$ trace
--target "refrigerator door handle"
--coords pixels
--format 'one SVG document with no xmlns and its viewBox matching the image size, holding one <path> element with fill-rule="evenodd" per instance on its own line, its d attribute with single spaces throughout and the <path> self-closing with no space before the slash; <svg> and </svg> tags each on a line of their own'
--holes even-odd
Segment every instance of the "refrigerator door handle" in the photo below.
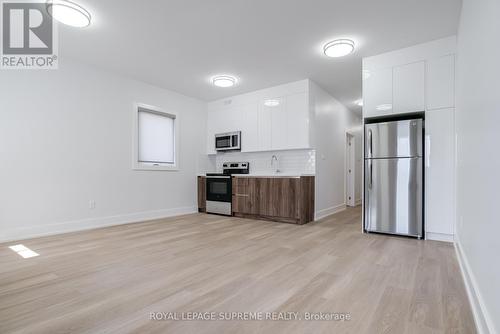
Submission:
<svg viewBox="0 0 500 334">
<path fill-rule="evenodd" d="M 373 171 L 372 164 L 372 160 L 369 160 L 368 164 L 369 172 L 369 178 L 368 187 L 371 191 L 372 187 L 372 183 L 373 175 L 372 176 Z"/>
<path fill-rule="evenodd" d="M 372 131 L 370 128 L 368 131 L 368 144 L 369 142 L 368 149 L 368 157 L 371 158 L 372 158 Z"/>
</svg>

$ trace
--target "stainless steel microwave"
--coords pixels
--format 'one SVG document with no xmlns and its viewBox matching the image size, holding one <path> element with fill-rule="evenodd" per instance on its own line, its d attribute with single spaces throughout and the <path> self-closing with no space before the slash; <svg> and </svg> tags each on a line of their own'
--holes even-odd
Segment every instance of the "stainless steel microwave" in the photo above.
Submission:
<svg viewBox="0 0 500 334">
<path fill-rule="evenodd" d="M 215 150 L 217 151 L 240 150 L 241 150 L 241 131 L 235 131 L 237 132 L 224 133 L 215 135 Z"/>
</svg>

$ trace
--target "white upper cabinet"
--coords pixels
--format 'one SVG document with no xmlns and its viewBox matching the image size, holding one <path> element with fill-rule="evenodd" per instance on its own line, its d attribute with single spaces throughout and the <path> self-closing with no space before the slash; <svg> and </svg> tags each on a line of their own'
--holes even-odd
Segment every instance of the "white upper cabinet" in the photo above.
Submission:
<svg viewBox="0 0 500 334">
<path fill-rule="evenodd" d="M 259 112 L 258 125 L 259 141 L 259 145 L 258 150 L 261 151 L 272 150 L 272 126 L 273 114 L 270 107 L 265 106 L 262 99 L 259 103 Z"/>
<path fill-rule="evenodd" d="M 310 120 L 309 119 L 309 100 L 308 95 L 306 92 L 292 95 L 286 97 L 286 114 L 287 112 L 286 121 L 286 149 L 306 148 L 310 148 L 309 135 Z"/>
<path fill-rule="evenodd" d="M 208 105 L 207 134 L 207 154 L 215 154 L 214 141 L 215 134 L 236 131 L 241 131 L 241 152 L 248 152 L 310 148 L 310 137 L 309 80 L 303 80 L 296 82 L 232 97 L 222 100 L 211 102 Z"/>
<path fill-rule="evenodd" d="M 393 81 L 392 68 L 387 68 L 381 69 L 367 71 L 364 73 L 363 84 L 363 103 L 364 101 L 363 112 L 365 117 L 370 117 L 391 114 L 393 108 L 392 104 L 393 98 Z"/>
<path fill-rule="evenodd" d="M 242 109 L 243 124 L 241 128 L 242 133 L 241 150 L 243 152 L 249 152 L 258 151 L 260 146 L 259 139 L 259 107 L 258 103 L 254 103 L 245 105 Z"/>
<path fill-rule="evenodd" d="M 397 114 L 401 113 L 416 112 L 421 112 L 425 110 L 425 97 L 424 81 L 425 73 L 425 62 L 423 61 L 400 66 L 393 67 L 393 113 Z"/>
<path fill-rule="evenodd" d="M 244 124 L 243 115 L 244 117 L 245 108 L 241 106 L 224 106 L 220 108 L 209 109 L 207 117 L 207 154 L 215 154 L 215 134 L 237 131 L 243 131 L 242 129 Z"/>
<path fill-rule="evenodd" d="M 428 110 L 454 108 L 456 36 L 451 36 L 445 38 L 424 43 L 374 56 L 363 58 L 363 117 L 372 117 L 417 112 L 424 112 Z"/>
<path fill-rule="evenodd" d="M 455 96 L 454 92 L 455 88 L 454 81 L 455 83 L 455 59 L 454 55 L 448 55 L 443 57 L 432 59 L 427 61 L 426 84 L 426 98 L 427 110 L 441 109 L 446 108 L 453 108 Z"/>
<path fill-rule="evenodd" d="M 278 105 L 266 106 L 266 100 L 264 100 L 263 107 L 265 113 L 271 113 L 271 149 L 276 150 L 287 149 L 287 117 L 288 119 L 287 101 L 285 97 L 280 97 L 267 100 L 274 104 L 279 103 Z"/>
</svg>

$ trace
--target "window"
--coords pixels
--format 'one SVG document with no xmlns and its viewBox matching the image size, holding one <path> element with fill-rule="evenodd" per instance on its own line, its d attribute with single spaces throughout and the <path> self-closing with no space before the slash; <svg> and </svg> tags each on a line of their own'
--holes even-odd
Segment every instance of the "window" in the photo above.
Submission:
<svg viewBox="0 0 500 334">
<path fill-rule="evenodd" d="M 155 107 L 138 104 L 135 111 L 135 121 L 136 135 L 134 139 L 134 169 L 157 170 L 175 170 L 178 168 L 177 131 L 177 115 L 165 112 Z"/>
</svg>

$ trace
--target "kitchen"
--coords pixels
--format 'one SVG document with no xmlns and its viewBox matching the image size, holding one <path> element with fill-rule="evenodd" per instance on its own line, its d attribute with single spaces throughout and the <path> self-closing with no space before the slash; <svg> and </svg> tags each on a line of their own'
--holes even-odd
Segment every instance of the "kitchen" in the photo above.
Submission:
<svg viewBox="0 0 500 334">
<path fill-rule="evenodd" d="M 364 152 L 355 152 L 367 160 L 363 165 L 364 231 L 408 235 L 423 239 L 453 242 L 454 236 L 454 130 L 456 37 L 450 37 L 363 59 L 363 121 L 365 130 L 358 139 L 364 143 Z M 325 139 L 317 135 L 316 128 L 324 119 L 315 120 L 320 108 L 315 102 L 322 89 L 309 79 L 227 98 L 209 103 L 207 125 L 207 153 L 220 173 L 208 172 L 206 177 L 198 175 L 198 205 L 200 212 L 263 218 L 278 220 L 295 219 L 301 224 L 322 218 L 322 213 L 332 214 L 346 208 L 346 199 L 327 208 L 314 207 L 315 198 L 322 201 L 324 194 L 313 189 L 332 182 L 339 176 L 329 172 L 316 173 L 317 154 L 324 160 L 325 153 L 314 150 L 316 144 Z M 349 124 L 335 124 L 339 133 L 362 127 L 361 119 L 348 113 Z M 283 164 L 280 172 L 278 155 L 285 160 L 294 156 L 298 165 Z M 211 187 L 222 185 L 225 198 L 218 199 Z M 404 157 L 395 165 L 383 165 L 384 161 L 376 158 L 388 158 L 387 163 L 398 156 Z M 265 210 L 266 202 L 276 209 L 274 213 Z M 267 198 L 264 194 L 275 193 L 277 199 Z M 346 159 L 344 153 L 335 157 L 337 161 Z M 347 179 L 339 190 L 345 194 Z M 269 178 L 277 178 L 268 190 Z M 331 163 L 331 170 L 344 166 Z M 341 143 L 344 137 L 338 136 L 334 140 Z M 231 163 L 244 166 L 231 169 Z M 265 208 L 260 212 L 257 202 Z M 247 157 L 256 159 L 250 163 Z"/>
<path fill-rule="evenodd" d="M 307 79 L 212 102 L 208 106 L 207 133 L 207 153 L 213 169 L 198 175 L 198 194 L 200 211 L 242 215 L 292 222 L 303 224 L 346 208 L 345 201 L 344 167 L 335 169 L 335 161 L 344 161 L 345 130 L 359 127 L 360 117 L 343 107 L 330 95 L 313 82 Z M 220 185 L 224 173 L 234 176 L 224 183 L 224 198 L 218 203 L 226 203 L 226 211 L 209 207 L 217 203 L 209 199 L 213 194 L 210 186 Z M 324 137 L 321 127 L 326 124 L 334 126 L 337 131 L 332 136 Z M 316 171 L 316 161 L 318 152 L 322 161 L 330 170 Z M 327 102 L 334 106 L 330 113 L 321 112 L 320 107 Z M 325 189 L 328 184 L 339 185 L 333 192 L 333 196 Z M 315 207 L 316 196 L 320 201 L 321 207 Z M 207 201 L 205 205 L 203 196 L 206 191 Z M 329 145 L 328 140 L 332 140 L 335 145 Z M 325 151 L 320 151 L 313 149 L 321 147 Z M 241 166 L 231 167 L 233 163 Z M 233 212 L 229 206 L 232 201 Z M 359 187 L 362 180 L 358 180 Z"/>
</svg>

